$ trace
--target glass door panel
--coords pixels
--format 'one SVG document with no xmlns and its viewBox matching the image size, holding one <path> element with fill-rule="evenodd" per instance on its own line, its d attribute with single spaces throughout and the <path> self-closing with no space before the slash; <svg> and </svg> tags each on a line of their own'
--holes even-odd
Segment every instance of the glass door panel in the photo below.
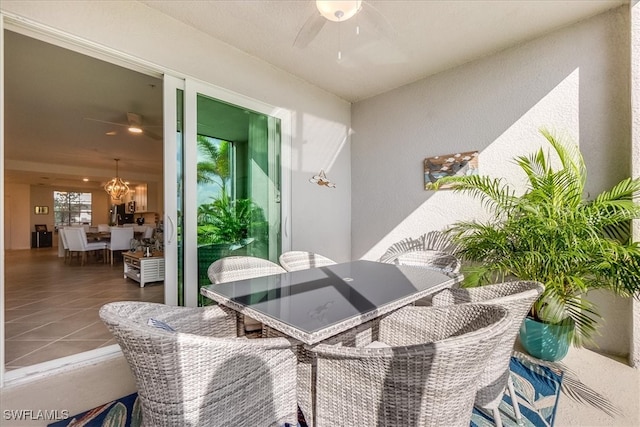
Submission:
<svg viewBox="0 0 640 427">
<path fill-rule="evenodd" d="M 164 216 L 162 224 L 164 243 L 165 273 L 165 303 L 171 305 L 186 305 L 184 286 L 184 214 L 184 159 L 184 80 L 164 75 L 164 133 L 165 137 L 164 148 Z"/>
<path fill-rule="evenodd" d="M 221 257 L 246 255 L 269 259 L 276 262 L 281 251 L 280 164 L 281 137 L 280 120 L 262 113 L 246 109 L 199 93 L 197 97 L 196 174 L 198 288 L 210 284 L 207 273 L 209 265 Z M 200 297 L 198 292 L 199 305 L 208 301 Z"/>
<path fill-rule="evenodd" d="M 217 87 L 186 79 L 184 83 L 183 141 L 181 156 L 183 174 L 180 180 L 182 199 L 180 230 L 183 263 L 181 271 L 184 294 L 184 305 L 191 306 L 207 304 L 206 300 L 200 297 L 199 287 L 210 284 L 207 271 L 211 263 L 225 256 L 244 255 L 260 257 L 276 262 L 281 252 L 290 249 L 289 217 L 290 209 L 290 177 L 291 111 L 277 108 Z"/>
</svg>

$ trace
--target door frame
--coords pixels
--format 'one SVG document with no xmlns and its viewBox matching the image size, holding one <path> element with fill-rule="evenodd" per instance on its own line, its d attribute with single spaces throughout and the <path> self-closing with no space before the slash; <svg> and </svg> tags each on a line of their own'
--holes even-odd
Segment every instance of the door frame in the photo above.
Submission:
<svg viewBox="0 0 640 427">
<path fill-rule="evenodd" d="M 187 82 L 195 88 L 201 87 L 216 94 L 216 98 L 277 117 L 281 119 L 281 149 L 282 251 L 290 250 L 291 244 L 290 222 L 291 208 L 291 111 L 266 104 L 249 97 L 193 79 L 186 78 L 174 71 L 111 48 L 24 18 L 3 10 L 0 14 L 0 93 L 4 94 L 4 29 L 9 30 L 133 70 L 163 78 L 165 91 L 182 87 Z M 0 388 L 38 380 L 50 375 L 121 356 L 121 352 L 117 344 L 99 349 L 76 354 L 63 358 L 6 372 L 4 351 L 0 351 Z M 170 162 L 175 159 L 177 145 L 175 127 L 177 114 L 175 100 L 175 89 L 172 98 L 164 98 L 163 103 L 165 129 L 164 180 L 165 228 L 175 221 L 177 213 L 176 201 L 170 202 L 167 194 L 176 195 L 176 164 Z M 169 249 L 165 248 L 165 261 L 170 257 L 170 262 L 165 263 L 165 304 L 177 304 L 177 249 L 174 253 L 176 240 L 170 240 Z M 190 256 L 198 249 L 194 248 L 185 248 L 185 259 L 184 268 L 193 270 L 183 278 L 197 281 L 197 257 Z M 0 239 L 0 295 L 4 295 L 5 285 L 5 250 L 4 239 Z M 4 298 L 0 298 L 0 342 L 4 348 L 5 331 Z M 0 96 L 0 129 L 4 129 L 4 96 Z M 4 222 L 5 199 L 0 196 L 0 221 Z M 0 151 L 0 168 L 4 172 L 4 151 Z M 4 196 L 4 173 L 0 175 L 0 190 Z M 4 133 L 0 132 L 0 146 L 4 146 Z M 169 290 L 167 282 L 172 282 L 173 289 Z M 175 174 L 168 180 L 170 170 Z"/>
</svg>

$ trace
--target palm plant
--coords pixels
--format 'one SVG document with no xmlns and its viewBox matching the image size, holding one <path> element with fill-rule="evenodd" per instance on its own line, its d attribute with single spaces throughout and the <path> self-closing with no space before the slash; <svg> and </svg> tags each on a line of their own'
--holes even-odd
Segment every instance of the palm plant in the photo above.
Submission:
<svg viewBox="0 0 640 427">
<path fill-rule="evenodd" d="M 519 195 L 503 180 L 480 175 L 442 178 L 433 185 L 434 189 L 446 183 L 453 185 L 454 191 L 466 193 L 480 200 L 493 216 L 487 222 L 471 221 L 457 222 L 447 231 L 459 247 L 458 254 L 465 262 L 465 285 L 472 286 L 498 282 L 513 276 L 523 280 L 535 280 L 545 284 L 545 291 L 533 306 L 530 316 L 545 323 L 571 325 L 568 338 L 576 347 L 591 341 L 601 318 L 595 305 L 588 298 L 587 292 L 594 289 L 606 289 L 621 297 L 640 296 L 640 245 L 631 241 L 630 220 L 640 217 L 640 207 L 635 196 L 640 187 L 640 179 L 625 179 L 592 200 L 585 200 L 586 167 L 578 146 L 557 139 L 546 130 L 541 130 L 561 164 L 557 170 L 552 167 L 550 153 L 542 148 L 532 155 L 517 157 L 516 162 L 529 179 L 524 194 Z"/>
<path fill-rule="evenodd" d="M 253 237 L 257 239 L 265 239 L 266 223 L 262 210 L 249 199 L 237 199 L 233 200 L 223 192 L 219 198 L 213 199 L 212 203 L 200 205 L 198 209 L 198 243 L 237 243 L 249 237 Z"/>
<path fill-rule="evenodd" d="M 197 135 L 197 143 L 199 150 L 203 153 L 204 159 L 197 162 L 197 183 L 216 183 L 221 186 L 222 193 L 226 192 L 226 186 L 230 176 L 230 154 L 230 142 L 220 140 L 216 143 L 212 138 L 202 135 Z"/>
</svg>

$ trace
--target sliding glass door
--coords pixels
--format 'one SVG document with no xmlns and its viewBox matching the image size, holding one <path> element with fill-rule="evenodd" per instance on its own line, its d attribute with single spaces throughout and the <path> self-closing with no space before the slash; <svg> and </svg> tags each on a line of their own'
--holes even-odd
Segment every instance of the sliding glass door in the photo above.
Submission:
<svg viewBox="0 0 640 427">
<path fill-rule="evenodd" d="M 283 189 L 289 185 L 283 182 L 283 151 L 287 151 L 288 137 L 284 138 L 282 129 L 290 124 L 288 113 L 275 110 L 271 107 L 223 90 L 187 80 L 185 86 L 183 163 L 185 167 L 182 181 L 184 202 L 179 246 L 183 248 L 184 261 L 182 278 L 185 305 L 202 305 L 208 303 L 199 295 L 199 287 L 210 284 L 206 271 L 211 263 L 225 256 L 246 255 L 269 259 L 276 262 L 283 249 L 289 247 L 288 234 L 283 232 L 283 218 L 287 215 L 288 207 L 283 205 Z"/>
</svg>

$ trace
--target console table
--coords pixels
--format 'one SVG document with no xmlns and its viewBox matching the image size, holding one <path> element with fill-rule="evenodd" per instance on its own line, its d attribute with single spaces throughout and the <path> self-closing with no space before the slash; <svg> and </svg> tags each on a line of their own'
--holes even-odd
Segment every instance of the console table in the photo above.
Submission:
<svg viewBox="0 0 640 427">
<path fill-rule="evenodd" d="M 143 252 L 123 252 L 124 270 L 124 278 L 130 278 L 140 283 L 140 287 L 144 287 L 145 283 L 155 282 L 164 280 L 165 266 L 164 260 L 162 252 L 153 252 L 150 257 L 145 257 Z"/>
</svg>

